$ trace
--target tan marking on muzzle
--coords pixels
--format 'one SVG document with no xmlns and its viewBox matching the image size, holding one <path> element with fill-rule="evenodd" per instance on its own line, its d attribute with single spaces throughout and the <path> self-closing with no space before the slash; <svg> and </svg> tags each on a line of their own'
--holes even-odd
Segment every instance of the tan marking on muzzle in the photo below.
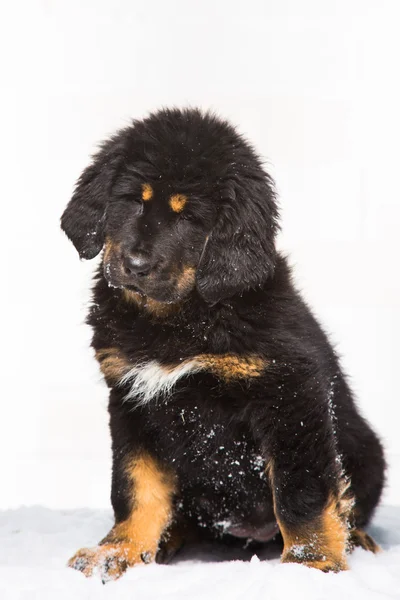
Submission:
<svg viewBox="0 0 400 600">
<path fill-rule="evenodd" d="M 106 237 L 104 248 L 103 260 L 106 264 L 108 262 L 112 253 L 115 253 L 119 251 L 120 244 L 114 242 L 108 237 Z"/>
<path fill-rule="evenodd" d="M 180 307 L 180 303 L 166 303 L 160 302 L 139 294 L 131 290 L 125 289 L 123 291 L 123 299 L 127 302 L 135 304 L 139 310 L 143 310 L 158 318 L 164 318 L 177 312 Z"/>
<path fill-rule="evenodd" d="M 195 284 L 195 268 L 191 266 L 186 266 L 179 275 L 177 279 L 176 288 L 180 296 L 188 293 L 192 289 L 194 288 Z"/>
<path fill-rule="evenodd" d="M 182 303 L 180 300 L 171 303 L 161 302 L 155 300 L 131 290 L 125 289 L 123 291 L 123 297 L 125 301 L 135 304 L 139 310 L 144 310 L 156 317 L 160 318 L 164 318 L 179 311 Z M 176 277 L 176 289 L 180 297 L 188 294 L 195 285 L 195 268 L 190 266 L 184 266 Z"/>
</svg>

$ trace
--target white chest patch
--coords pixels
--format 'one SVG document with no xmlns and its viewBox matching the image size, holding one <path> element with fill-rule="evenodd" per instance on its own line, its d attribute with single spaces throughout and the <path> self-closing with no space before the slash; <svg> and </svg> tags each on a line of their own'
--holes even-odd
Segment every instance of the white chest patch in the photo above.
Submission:
<svg viewBox="0 0 400 600">
<path fill-rule="evenodd" d="M 150 361 L 136 366 L 130 369 L 120 380 L 119 384 L 122 385 L 130 384 L 130 389 L 125 397 L 125 401 L 132 400 L 138 405 L 143 405 L 147 403 L 157 396 L 161 395 L 169 395 L 177 381 L 181 378 L 191 373 L 195 373 L 204 369 L 204 365 L 194 359 L 185 362 L 173 368 L 162 366 L 156 361 Z"/>
</svg>

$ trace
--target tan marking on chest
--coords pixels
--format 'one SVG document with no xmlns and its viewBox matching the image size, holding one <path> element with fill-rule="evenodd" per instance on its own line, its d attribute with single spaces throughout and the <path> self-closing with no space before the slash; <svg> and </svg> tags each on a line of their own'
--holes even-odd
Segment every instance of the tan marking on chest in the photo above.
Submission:
<svg viewBox="0 0 400 600">
<path fill-rule="evenodd" d="M 227 354 L 223 355 L 204 354 L 198 356 L 193 359 L 205 369 L 210 371 L 226 381 L 230 381 L 236 379 L 244 379 L 258 377 L 261 375 L 268 365 L 268 361 L 258 356 L 254 355 L 243 356 Z"/>
<path fill-rule="evenodd" d="M 167 364 L 163 365 L 156 360 L 150 360 L 140 363 L 131 363 L 122 351 L 114 347 L 110 347 L 96 351 L 96 357 L 100 364 L 101 371 L 109 385 L 129 385 L 129 390 L 125 396 L 125 400 L 131 400 L 143 405 L 159 395 L 168 396 L 181 378 L 203 371 L 209 371 L 225 382 L 236 380 L 259 377 L 268 366 L 268 361 L 257 356 L 219 355 L 205 354 L 186 359 L 178 364 Z"/>
<path fill-rule="evenodd" d="M 153 360 L 134 365 L 129 371 L 124 374 L 119 383 L 131 386 L 124 399 L 134 401 L 138 404 L 145 404 L 160 395 L 169 396 L 173 390 L 176 384 L 181 378 L 203 371 L 209 371 L 224 381 L 229 382 L 236 380 L 254 378 L 260 376 L 267 367 L 269 362 L 259 357 L 255 356 L 217 355 L 204 354 L 184 360 L 178 364 L 161 364 L 157 361 Z"/>
<path fill-rule="evenodd" d="M 116 348 L 111 347 L 96 351 L 96 358 L 99 362 L 101 370 L 108 384 L 115 384 L 130 370 L 132 366 L 122 352 Z"/>
</svg>

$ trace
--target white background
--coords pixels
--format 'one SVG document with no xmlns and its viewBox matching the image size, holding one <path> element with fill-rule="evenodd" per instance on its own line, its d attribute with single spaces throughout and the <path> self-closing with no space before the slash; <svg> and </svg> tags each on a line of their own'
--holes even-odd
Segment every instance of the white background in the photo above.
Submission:
<svg viewBox="0 0 400 600">
<path fill-rule="evenodd" d="M 240 126 L 269 164 L 279 189 L 283 228 L 278 245 L 290 255 L 298 284 L 335 342 L 364 412 L 384 439 L 391 461 L 400 453 L 399 394 L 400 285 L 398 276 L 400 95 L 399 86 L 399 35 L 400 3 L 396 0 L 269 0 L 251 1 L 117 0 L 15 1 L 1 3 L 1 84 L 1 257 L 2 377 L 0 449 L 2 476 L 0 508 L 36 503 L 53 507 L 108 506 L 110 461 L 106 405 L 108 395 L 89 347 L 90 330 L 83 324 L 93 263 L 80 263 L 73 247 L 59 230 L 58 221 L 78 177 L 98 141 L 133 118 L 164 105 L 195 105 L 211 108 Z M 391 469 L 392 482 L 400 477 L 398 469 Z M 395 500 L 389 487 L 386 499 Z"/>
</svg>

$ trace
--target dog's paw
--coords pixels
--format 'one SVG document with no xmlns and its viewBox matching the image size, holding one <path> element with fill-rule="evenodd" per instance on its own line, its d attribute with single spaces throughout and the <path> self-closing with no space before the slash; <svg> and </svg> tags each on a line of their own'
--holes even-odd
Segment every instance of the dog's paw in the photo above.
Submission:
<svg viewBox="0 0 400 600">
<path fill-rule="evenodd" d="M 349 542 L 349 547 L 351 551 L 356 547 L 360 547 L 367 551 L 374 553 L 381 552 L 381 548 L 369 534 L 360 529 L 354 529 L 350 531 Z"/>
<path fill-rule="evenodd" d="M 307 567 L 317 569 L 325 573 L 332 572 L 336 573 L 347 570 L 349 569 L 345 560 L 338 560 L 326 559 L 328 560 L 314 561 L 307 561 L 301 564 Z"/>
<path fill-rule="evenodd" d="M 313 556 L 313 553 L 306 550 L 300 553 L 298 549 L 295 548 L 285 553 L 282 557 L 281 562 L 286 563 L 296 563 L 311 568 L 317 569 L 323 572 L 332 572 L 337 573 L 348 569 L 348 568 L 345 556 L 335 557 L 330 557 L 322 555 L 320 556 Z"/>
<path fill-rule="evenodd" d="M 152 553 L 148 552 L 138 553 L 130 544 L 121 544 L 115 545 L 107 544 L 91 548 L 84 548 L 78 551 L 68 562 L 68 566 L 83 573 L 87 577 L 97 574 L 100 576 L 103 583 L 120 578 L 128 568 L 136 564 L 152 562 L 154 559 Z"/>
</svg>

